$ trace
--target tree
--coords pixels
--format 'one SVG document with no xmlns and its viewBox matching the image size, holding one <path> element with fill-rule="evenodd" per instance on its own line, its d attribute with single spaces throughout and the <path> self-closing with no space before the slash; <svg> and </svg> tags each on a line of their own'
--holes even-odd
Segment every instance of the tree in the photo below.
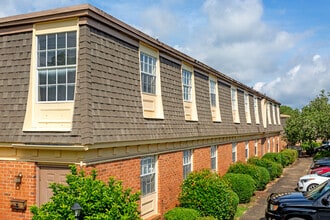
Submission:
<svg viewBox="0 0 330 220">
<path fill-rule="evenodd" d="M 134 220 L 139 219 L 138 202 L 140 193 L 131 193 L 131 189 L 123 189 L 122 183 L 114 180 L 111 176 L 107 184 L 100 180 L 96 180 L 96 172 L 94 169 L 90 176 L 85 176 L 84 172 L 82 171 L 78 174 L 75 166 L 71 166 L 71 174 L 67 175 L 67 185 L 55 183 L 51 183 L 50 187 L 53 191 L 53 195 L 50 202 L 43 205 L 39 208 L 35 206 L 31 207 L 31 211 L 33 215 L 33 220 L 58 220 L 63 219 L 74 220 L 75 218 L 71 208 L 76 201 L 82 208 L 81 214 L 85 220 L 102 220 L 109 219 Z"/>
<path fill-rule="evenodd" d="M 285 133 L 285 137 L 289 143 L 293 145 L 299 142 L 306 142 L 310 143 L 319 139 L 324 140 L 328 140 L 330 137 L 330 130 L 329 126 L 330 122 L 330 108 L 329 101 L 330 93 L 326 94 L 322 89 L 320 94 L 299 112 L 300 111 L 294 111 L 290 118 L 287 120 L 286 125 L 284 129 Z"/>
<path fill-rule="evenodd" d="M 288 106 L 280 106 L 280 114 L 291 115 L 289 116 L 296 114 L 298 110 L 296 108 L 295 110 Z"/>
</svg>

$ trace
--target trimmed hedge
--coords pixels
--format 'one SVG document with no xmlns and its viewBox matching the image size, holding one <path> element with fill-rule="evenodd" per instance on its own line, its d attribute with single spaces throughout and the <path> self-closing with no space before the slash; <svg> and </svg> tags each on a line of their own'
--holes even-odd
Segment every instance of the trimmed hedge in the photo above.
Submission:
<svg viewBox="0 0 330 220">
<path fill-rule="evenodd" d="M 271 180 L 273 180 L 278 177 L 280 177 L 283 171 L 283 168 L 281 164 L 277 163 L 265 158 L 252 157 L 248 159 L 248 163 L 251 164 L 252 164 L 266 168 L 268 170 L 270 177 Z"/>
<path fill-rule="evenodd" d="M 203 216 L 212 216 L 218 219 L 222 219 L 224 220 L 229 219 L 233 219 L 239 202 L 239 199 L 236 193 L 232 191 L 229 185 L 215 173 L 214 173 L 207 169 L 199 171 L 190 173 L 188 177 L 184 181 L 181 187 L 182 190 L 179 196 L 180 207 L 196 209 Z"/>
<path fill-rule="evenodd" d="M 238 195 L 239 199 L 239 203 L 246 203 L 250 202 L 251 198 L 253 195 L 256 189 L 255 182 L 251 176 L 247 174 L 228 173 L 223 176 L 223 179 L 229 182 L 229 184 L 234 192 Z"/>
<path fill-rule="evenodd" d="M 269 173 L 266 168 L 257 166 L 256 165 L 239 162 L 235 162 L 237 163 L 231 165 L 228 170 L 227 173 L 234 173 L 247 174 L 249 175 L 255 180 L 256 184 L 256 189 L 259 190 L 264 190 L 266 186 L 269 182 L 270 181 L 270 177 Z"/>
<path fill-rule="evenodd" d="M 296 161 L 297 157 L 298 159 L 298 154 L 297 150 L 291 149 L 286 149 L 284 150 L 279 153 L 282 157 L 282 161 L 284 161 L 284 163 L 283 167 L 287 166 L 291 164 Z"/>
<path fill-rule="evenodd" d="M 198 211 L 194 209 L 188 208 L 187 208 L 178 207 L 174 208 L 165 213 L 164 216 L 165 220 L 196 220 L 200 215 Z"/>
<path fill-rule="evenodd" d="M 280 164 L 284 167 L 285 163 L 283 156 L 279 153 L 274 153 L 270 152 L 265 154 L 262 156 L 262 159 L 268 159 L 270 161 Z"/>
</svg>

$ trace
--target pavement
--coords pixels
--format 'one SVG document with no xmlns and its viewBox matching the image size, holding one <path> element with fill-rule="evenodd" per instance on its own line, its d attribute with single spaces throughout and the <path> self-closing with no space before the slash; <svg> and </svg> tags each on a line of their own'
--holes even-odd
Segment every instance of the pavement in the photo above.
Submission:
<svg viewBox="0 0 330 220">
<path fill-rule="evenodd" d="M 307 174 L 310 168 L 312 161 L 312 157 L 300 157 L 291 165 L 283 169 L 283 172 L 281 177 L 274 180 L 269 183 L 264 191 L 256 191 L 255 194 L 251 200 L 252 201 L 248 209 L 238 220 L 265 220 L 265 211 L 267 204 L 267 198 L 270 193 L 277 192 L 290 192 L 294 191 L 297 186 L 297 182 L 300 177 Z"/>
</svg>

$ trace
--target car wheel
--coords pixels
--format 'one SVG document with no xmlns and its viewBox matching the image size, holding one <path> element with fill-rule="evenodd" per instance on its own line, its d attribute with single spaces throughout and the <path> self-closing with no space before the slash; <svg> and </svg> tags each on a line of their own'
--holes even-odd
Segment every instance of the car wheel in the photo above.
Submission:
<svg viewBox="0 0 330 220">
<path fill-rule="evenodd" d="M 290 218 L 286 220 L 306 220 L 304 218 L 294 217 Z"/>
<path fill-rule="evenodd" d="M 312 190 L 318 186 L 318 184 L 311 184 L 307 187 L 307 191 L 311 191 Z"/>
</svg>

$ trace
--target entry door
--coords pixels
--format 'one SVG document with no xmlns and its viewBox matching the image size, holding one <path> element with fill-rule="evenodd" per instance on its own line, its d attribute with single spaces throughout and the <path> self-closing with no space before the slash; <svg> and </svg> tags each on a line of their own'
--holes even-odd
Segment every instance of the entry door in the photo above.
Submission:
<svg viewBox="0 0 330 220">
<path fill-rule="evenodd" d="M 49 201 L 50 201 L 50 199 L 53 194 L 52 190 L 49 187 L 51 183 L 61 183 L 66 184 L 66 175 L 70 173 L 70 170 L 66 167 L 39 167 L 39 193 L 38 197 L 39 205 L 41 205 Z"/>
</svg>

